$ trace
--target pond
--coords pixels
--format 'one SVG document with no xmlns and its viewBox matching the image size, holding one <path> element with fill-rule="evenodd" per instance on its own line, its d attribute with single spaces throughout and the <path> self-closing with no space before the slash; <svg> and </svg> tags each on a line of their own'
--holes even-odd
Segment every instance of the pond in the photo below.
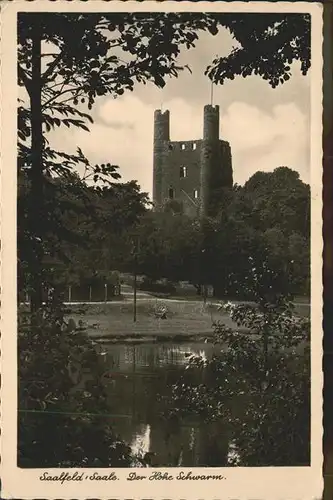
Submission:
<svg viewBox="0 0 333 500">
<path fill-rule="evenodd" d="M 214 351 L 213 345 L 196 343 L 172 344 L 128 344 L 98 345 L 101 361 L 105 367 L 103 382 L 107 395 L 108 405 L 110 409 L 110 423 L 119 437 L 127 443 L 135 454 L 143 457 L 147 452 L 152 454 L 152 466 L 181 466 L 185 467 L 204 466 L 227 466 L 237 459 L 237 453 L 228 433 L 228 429 L 224 422 L 205 423 L 194 416 L 189 415 L 182 419 L 170 418 L 168 404 L 172 384 L 179 380 L 180 375 L 184 373 L 189 355 L 197 353 L 209 358 Z M 201 373 L 195 373 L 195 377 L 202 377 Z"/>
<path fill-rule="evenodd" d="M 71 373 L 76 379 L 65 400 L 48 408 L 36 408 L 35 394 L 40 397 L 35 385 L 29 401 L 30 407 L 20 413 L 18 461 L 21 467 L 52 467 L 87 464 L 91 467 L 107 464 L 117 467 L 140 466 L 133 463 L 131 455 L 153 467 L 224 467 L 233 465 L 254 467 L 261 466 L 308 466 L 310 458 L 310 397 L 308 369 L 309 359 L 302 354 L 272 354 L 269 359 L 271 369 L 263 381 L 255 351 L 250 350 L 247 356 L 230 355 L 225 346 L 199 342 L 123 343 L 94 343 L 97 353 L 89 351 L 81 370 Z M 207 366 L 189 366 L 189 357 L 198 355 L 207 361 L 214 356 L 216 350 L 220 354 Z"/>
</svg>

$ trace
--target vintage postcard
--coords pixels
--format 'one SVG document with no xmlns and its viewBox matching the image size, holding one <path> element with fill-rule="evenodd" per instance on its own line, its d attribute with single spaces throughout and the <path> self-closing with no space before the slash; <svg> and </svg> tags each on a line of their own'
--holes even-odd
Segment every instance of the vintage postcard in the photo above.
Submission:
<svg viewBox="0 0 333 500">
<path fill-rule="evenodd" d="M 197 499 L 316 500 L 322 497 L 322 5 L 311 2 L 165 2 L 42 1 L 1 3 L 1 478 L 3 499 L 126 499 Z"/>
</svg>

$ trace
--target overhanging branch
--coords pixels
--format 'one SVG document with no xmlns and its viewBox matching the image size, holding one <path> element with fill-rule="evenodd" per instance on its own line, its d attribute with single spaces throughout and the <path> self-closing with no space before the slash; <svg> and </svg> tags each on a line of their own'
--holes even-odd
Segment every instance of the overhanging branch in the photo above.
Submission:
<svg viewBox="0 0 333 500">
<path fill-rule="evenodd" d="M 42 84 L 44 84 L 47 82 L 48 78 L 52 73 L 55 68 L 60 62 L 64 53 L 60 52 L 57 57 L 53 58 L 55 59 L 50 64 L 47 69 L 42 76 Z"/>
<path fill-rule="evenodd" d="M 25 86 L 29 96 L 31 99 L 31 79 L 28 78 L 23 68 L 19 65 L 18 66 L 18 75 L 19 79 L 21 79 L 24 85 Z"/>
</svg>

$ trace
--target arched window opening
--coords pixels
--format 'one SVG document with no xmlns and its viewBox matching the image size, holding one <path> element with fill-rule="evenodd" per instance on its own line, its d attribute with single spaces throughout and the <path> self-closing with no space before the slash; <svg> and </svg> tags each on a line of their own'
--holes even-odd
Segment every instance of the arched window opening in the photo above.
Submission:
<svg viewBox="0 0 333 500">
<path fill-rule="evenodd" d="M 169 199 L 174 199 L 174 190 L 173 188 L 169 188 Z"/>
<path fill-rule="evenodd" d="M 198 191 L 196 188 L 194 191 L 194 199 L 198 199 L 199 195 Z"/>
</svg>

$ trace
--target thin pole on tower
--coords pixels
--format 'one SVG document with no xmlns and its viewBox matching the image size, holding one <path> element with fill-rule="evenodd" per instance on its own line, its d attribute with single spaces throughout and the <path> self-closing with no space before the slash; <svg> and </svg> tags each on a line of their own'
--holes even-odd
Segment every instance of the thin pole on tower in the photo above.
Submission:
<svg viewBox="0 0 333 500">
<path fill-rule="evenodd" d="M 212 79 L 211 81 L 211 106 L 213 106 L 213 99 L 214 95 L 213 97 L 214 83 Z M 218 55 L 216 55 L 215 58 L 218 59 Z"/>
</svg>

